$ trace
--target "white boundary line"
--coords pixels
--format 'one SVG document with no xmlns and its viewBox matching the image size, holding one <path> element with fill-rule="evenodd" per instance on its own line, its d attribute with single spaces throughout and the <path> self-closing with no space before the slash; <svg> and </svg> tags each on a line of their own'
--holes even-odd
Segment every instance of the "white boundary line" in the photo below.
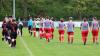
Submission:
<svg viewBox="0 0 100 56">
<path fill-rule="evenodd" d="M 19 37 L 24 46 L 29 54 L 29 56 L 35 56 L 31 53 L 33 52 L 28 48 L 28 46 L 22 37 Z"/>
</svg>

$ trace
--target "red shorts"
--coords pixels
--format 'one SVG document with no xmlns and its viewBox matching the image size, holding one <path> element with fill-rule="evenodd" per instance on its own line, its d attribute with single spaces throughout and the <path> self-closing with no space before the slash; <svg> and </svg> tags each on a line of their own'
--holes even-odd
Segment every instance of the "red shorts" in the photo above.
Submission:
<svg viewBox="0 0 100 56">
<path fill-rule="evenodd" d="M 43 32 L 43 28 L 39 28 L 39 31 Z"/>
<path fill-rule="evenodd" d="M 51 28 L 51 32 L 53 33 L 54 32 L 54 28 Z"/>
<path fill-rule="evenodd" d="M 87 37 L 88 35 L 88 30 L 83 30 L 82 33 L 82 37 Z"/>
<path fill-rule="evenodd" d="M 100 31 L 97 30 L 92 30 L 92 35 L 94 36 L 98 36 L 98 32 Z"/>
<path fill-rule="evenodd" d="M 33 28 L 33 31 L 36 31 L 36 28 Z"/>
<path fill-rule="evenodd" d="M 74 35 L 74 32 L 67 32 L 68 35 Z"/>
<path fill-rule="evenodd" d="M 44 28 L 44 29 L 46 33 L 50 33 L 51 31 L 51 29 L 49 28 Z"/>
<path fill-rule="evenodd" d="M 60 34 L 64 34 L 65 31 L 63 30 L 59 30 L 59 34 L 62 35 Z"/>
<path fill-rule="evenodd" d="M 52 36 L 50 35 L 52 34 L 48 33 L 46 34 L 45 35 L 46 39 L 48 39 Z"/>
</svg>

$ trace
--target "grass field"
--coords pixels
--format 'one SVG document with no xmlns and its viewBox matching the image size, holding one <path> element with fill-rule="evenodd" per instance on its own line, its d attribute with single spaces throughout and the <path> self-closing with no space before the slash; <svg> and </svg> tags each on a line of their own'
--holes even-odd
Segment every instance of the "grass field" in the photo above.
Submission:
<svg viewBox="0 0 100 56">
<path fill-rule="evenodd" d="M 18 36 L 17 40 L 17 44 L 16 48 L 10 48 L 6 43 L 1 41 L 1 38 L 0 39 L 0 56 L 99 56 L 100 54 L 100 44 L 98 45 L 92 43 L 92 38 L 91 33 L 89 34 L 87 44 L 88 45 L 84 46 L 81 39 L 80 29 L 79 28 L 75 28 L 75 32 L 74 43 L 72 44 L 68 44 L 67 41 L 67 34 L 65 34 L 65 41 L 64 43 L 60 43 L 58 39 L 58 32 L 56 29 L 54 33 L 54 38 L 51 42 L 47 44 L 45 40 L 46 39 L 41 39 L 41 40 L 38 38 L 32 37 L 28 34 L 28 30 L 27 29 L 23 29 L 24 34 L 22 38 L 19 38 Z M 1 33 L 0 36 L 0 37 L 2 37 Z M 100 33 L 99 36 L 100 37 Z M 99 39 L 100 42 L 100 38 Z"/>
</svg>

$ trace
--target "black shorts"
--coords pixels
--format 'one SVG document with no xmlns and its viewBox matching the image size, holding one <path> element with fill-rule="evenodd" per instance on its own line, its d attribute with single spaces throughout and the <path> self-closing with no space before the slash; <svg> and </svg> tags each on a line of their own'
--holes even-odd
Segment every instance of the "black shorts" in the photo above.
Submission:
<svg viewBox="0 0 100 56">
<path fill-rule="evenodd" d="M 7 32 L 2 32 L 2 36 L 8 36 L 8 32 L 6 31 Z"/>
<path fill-rule="evenodd" d="M 36 31 L 39 31 L 39 28 L 36 28 Z"/>
<path fill-rule="evenodd" d="M 31 30 L 32 28 L 32 26 L 28 26 L 28 30 Z"/>
<path fill-rule="evenodd" d="M 10 34 L 11 38 L 12 40 L 13 38 L 16 39 L 17 37 L 17 32 L 11 32 L 11 36 Z"/>
</svg>

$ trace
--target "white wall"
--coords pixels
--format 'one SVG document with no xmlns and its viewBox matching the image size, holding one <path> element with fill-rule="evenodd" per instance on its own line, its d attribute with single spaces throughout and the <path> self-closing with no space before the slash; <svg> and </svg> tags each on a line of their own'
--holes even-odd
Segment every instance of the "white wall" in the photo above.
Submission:
<svg viewBox="0 0 100 56">
<path fill-rule="evenodd" d="M 0 22 L 0 27 L 2 27 L 2 22 Z"/>
</svg>

